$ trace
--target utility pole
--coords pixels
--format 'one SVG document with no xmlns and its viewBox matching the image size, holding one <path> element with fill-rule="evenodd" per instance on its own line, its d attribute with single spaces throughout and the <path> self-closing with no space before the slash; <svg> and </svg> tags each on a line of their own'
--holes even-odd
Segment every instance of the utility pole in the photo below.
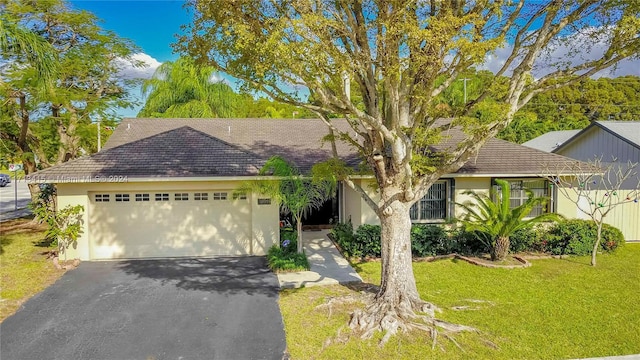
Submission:
<svg viewBox="0 0 640 360">
<path fill-rule="evenodd" d="M 460 79 L 460 81 L 463 81 L 464 93 L 464 105 L 466 105 L 467 101 L 467 81 L 471 79 L 467 78 L 462 78 L 464 79 Z"/>
</svg>

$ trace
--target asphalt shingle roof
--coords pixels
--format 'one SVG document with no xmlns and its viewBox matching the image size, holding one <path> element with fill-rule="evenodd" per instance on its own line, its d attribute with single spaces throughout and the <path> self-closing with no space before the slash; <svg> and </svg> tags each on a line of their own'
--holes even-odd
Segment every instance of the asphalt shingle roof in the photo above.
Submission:
<svg viewBox="0 0 640 360">
<path fill-rule="evenodd" d="M 279 155 L 293 162 L 304 172 L 309 171 L 313 165 L 332 156 L 330 143 L 321 141 L 328 133 L 328 127 L 320 119 L 124 119 L 111 136 L 101 152 L 35 173 L 33 178 L 52 182 L 65 177 L 125 176 L 143 178 L 166 177 L 203 177 L 246 176 L 256 175 L 265 160 L 274 155 Z M 575 161 L 568 158 L 497 139 L 490 139 L 477 156 L 469 160 L 457 173 L 493 176 L 498 175 L 539 175 L 547 168 L 556 168 L 560 165 Z M 337 142 L 338 155 L 352 167 L 361 162 L 356 151 L 345 143 Z M 454 128 L 448 131 L 445 142 L 435 147 L 442 151 L 454 146 L 466 136 L 463 132 Z M 333 124 L 342 131 L 350 131 L 347 122 L 342 119 L 334 119 Z"/>
<path fill-rule="evenodd" d="M 559 131 L 554 131 L 548 132 L 524 143 L 522 145 L 532 148 L 548 152 L 552 152 L 556 148 L 563 144 L 568 140 L 580 132 L 580 130 L 561 130 Z"/>
</svg>

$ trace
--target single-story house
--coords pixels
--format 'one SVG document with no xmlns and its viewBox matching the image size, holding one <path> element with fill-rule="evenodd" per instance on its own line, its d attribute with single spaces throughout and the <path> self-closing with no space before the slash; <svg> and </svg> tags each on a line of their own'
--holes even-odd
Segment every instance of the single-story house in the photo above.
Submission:
<svg viewBox="0 0 640 360">
<path fill-rule="evenodd" d="M 601 159 L 603 166 L 611 165 L 614 160 L 625 170 L 628 163 L 636 164 L 640 163 L 640 121 L 594 121 L 584 129 L 571 132 L 550 132 L 523 144 L 556 154 L 585 162 Z M 618 228 L 622 231 L 627 241 L 640 241 L 640 207 L 638 203 L 629 202 L 613 209 L 605 218 L 605 222 Z M 640 176 L 636 175 L 627 180 L 620 188 L 622 193 L 632 193 L 639 186 Z M 587 214 L 577 211 L 573 216 L 579 218 L 588 218 Z M 549 145 L 553 140 L 557 140 L 557 144 L 551 147 Z M 636 166 L 635 171 L 640 174 L 640 166 Z"/>
<path fill-rule="evenodd" d="M 34 173 L 28 180 L 37 183 L 56 183 L 58 193 L 58 208 L 79 204 L 84 206 L 83 232 L 76 246 L 68 250 L 67 257 L 88 260 L 131 258 L 227 255 L 264 255 L 270 246 L 277 244 L 279 233 L 279 206 L 273 200 L 258 194 L 236 192 L 239 186 L 246 179 L 255 179 L 260 168 L 269 157 L 279 155 L 293 162 L 303 171 L 309 171 L 314 164 L 332 157 L 331 145 L 321 140 L 329 133 L 327 128 L 319 119 L 150 119 L 123 119 L 100 152 Z M 415 222 L 442 222 L 461 216 L 461 208 L 454 203 L 462 203 L 470 198 L 462 192 L 468 190 L 489 191 L 496 177 L 512 181 L 512 203 L 517 206 L 526 198 L 522 187 L 532 188 L 538 195 L 550 195 L 554 199 L 547 207 L 536 211 L 555 211 L 565 214 L 575 213 L 574 205 L 556 196 L 551 185 L 539 176 L 547 168 L 573 161 L 562 156 L 491 138 L 477 156 L 467 162 L 459 171 L 445 176 L 432 186 L 427 196 L 415 205 L 411 215 Z M 355 227 L 367 223 L 378 223 L 377 217 L 356 192 L 342 183 L 324 221 L 351 221 Z M 345 144 L 337 143 L 338 156 L 354 167 L 360 163 L 357 153 Z M 371 176 L 361 176 L 354 180 L 375 196 Z M 447 143 L 454 144 L 465 134 L 453 127 L 449 132 Z M 343 120 L 333 120 L 338 129 L 348 131 L 348 124 Z"/>
</svg>

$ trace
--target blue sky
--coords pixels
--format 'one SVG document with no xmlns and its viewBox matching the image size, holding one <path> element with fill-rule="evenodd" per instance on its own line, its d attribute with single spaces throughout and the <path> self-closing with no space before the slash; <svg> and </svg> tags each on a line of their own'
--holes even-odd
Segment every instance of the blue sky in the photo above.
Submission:
<svg viewBox="0 0 640 360">
<path fill-rule="evenodd" d="M 71 5 L 76 9 L 88 10 L 102 20 L 101 27 L 115 32 L 121 37 L 132 40 L 140 49 L 141 53 L 136 58 L 146 61 L 150 66 L 142 75 L 150 75 L 160 63 L 174 60 L 179 56 L 173 53 L 170 44 L 176 41 L 175 34 L 179 33 L 181 25 L 189 23 L 190 19 L 187 10 L 183 8 L 184 0 L 141 0 L 137 1 L 117 0 L 70 0 Z M 124 117 L 136 117 L 141 105 L 133 109 L 120 109 L 117 113 Z M 133 95 L 140 98 L 140 88 L 133 89 Z"/>
</svg>

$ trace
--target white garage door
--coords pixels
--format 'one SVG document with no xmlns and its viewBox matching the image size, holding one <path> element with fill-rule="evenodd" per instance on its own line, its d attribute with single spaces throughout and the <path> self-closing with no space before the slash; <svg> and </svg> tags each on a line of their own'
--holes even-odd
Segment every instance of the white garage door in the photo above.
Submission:
<svg viewBox="0 0 640 360">
<path fill-rule="evenodd" d="M 250 204 L 245 195 L 234 195 L 232 191 L 204 191 L 107 192 L 90 193 L 89 229 L 90 255 L 91 259 L 167 257 L 226 255 L 251 255 L 251 221 Z"/>
</svg>

